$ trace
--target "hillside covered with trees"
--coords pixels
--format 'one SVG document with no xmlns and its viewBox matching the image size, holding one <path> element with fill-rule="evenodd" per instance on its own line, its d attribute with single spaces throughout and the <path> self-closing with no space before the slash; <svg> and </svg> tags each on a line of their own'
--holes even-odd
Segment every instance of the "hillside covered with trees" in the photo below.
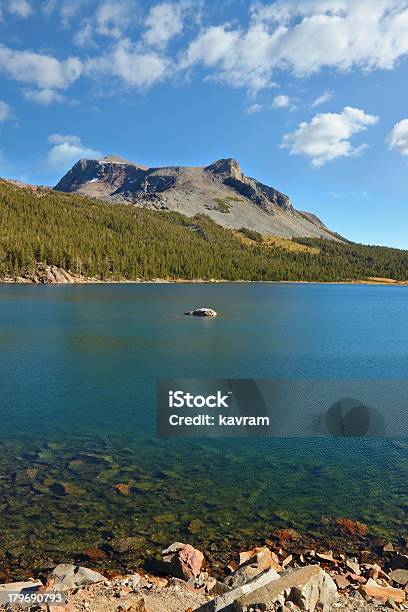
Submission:
<svg viewBox="0 0 408 612">
<path fill-rule="evenodd" d="M 111 204 L 84 197 L 52 191 L 45 188 L 28 188 L 0 180 L 0 278 L 24 276 L 35 270 L 38 263 L 57 266 L 76 274 L 108 280 L 190 279 L 338 281 L 361 280 L 373 277 L 389 278 L 401 281 L 408 279 L 408 252 L 391 248 L 366 246 L 347 242 L 313 239 L 299 239 L 295 241 L 266 239 L 251 230 L 231 231 L 223 228 L 205 216 L 189 218 L 174 212 L 154 211 L 129 205 Z"/>
</svg>

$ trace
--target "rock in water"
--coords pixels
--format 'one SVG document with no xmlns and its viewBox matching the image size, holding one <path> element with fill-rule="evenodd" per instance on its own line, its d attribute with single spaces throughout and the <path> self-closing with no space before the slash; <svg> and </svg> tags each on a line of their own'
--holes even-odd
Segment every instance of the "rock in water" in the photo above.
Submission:
<svg viewBox="0 0 408 612">
<path fill-rule="evenodd" d="M 116 552 L 120 554 L 131 553 L 136 553 L 140 551 L 146 544 L 144 536 L 129 536 L 127 537 L 119 537 L 112 540 L 109 543 L 112 549 Z"/>
<path fill-rule="evenodd" d="M 194 310 L 185 312 L 186 315 L 196 316 L 203 317 L 215 317 L 219 314 L 216 311 L 210 308 L 199 308 Z"/>
</svg>

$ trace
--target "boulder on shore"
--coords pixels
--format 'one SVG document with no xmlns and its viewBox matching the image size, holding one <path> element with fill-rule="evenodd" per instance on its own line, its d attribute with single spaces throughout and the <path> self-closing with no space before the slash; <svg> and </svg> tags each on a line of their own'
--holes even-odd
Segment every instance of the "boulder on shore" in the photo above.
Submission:
<svg viewBox="0 0 408 612">
<path fill-rule="evenodd" d="M 260 547 L 240 554 L 240 559 L 245 559 L 236 570 L 231 573 L 224 581 L 225 585 L 232 589 L 247 583 L 266 570 L 274 570 L 276 574 L 276 578 L 279 578 L 278 571 L 282 571 L 282 569 L 275 559 L 271 551 L 266 547 Z"/>
<path fill-rule="evenodd" d="M 210 308 L 199 308 L 194 310 L 185 312 L 186 315 L 204 317 L 216 317 L 218 313 L 214 310 Z"/>
<path fill-rule="evenodd" d="M 48 578 L 47 586 L 58 592 L 64 591 L 99 582 L 103 582 L 107 580 L 105 576 L 101 575 L 100 573 L 84 567 L 71 564 L 59 564 L 51 573 Z"/>
<path fill-rule="evenodd" d="M 183 580 L 188 580 L 199 576 L 204 560 L 204 556 L 201 551 L 197 550 L 193 546 L 179 542 L 175 542 L 166 549 L 162 551 L 162 559 L 163 557 L 162 569 L 170 575 Z"/>
<path fill-rule="evenodd" d="M 282 607 L 289 602 L 296 605 L 301 610 L 309 612 L 321 611 L 328 612 L 330 608 L 337 598 L 337 588 L 331 577 L 319 567 L 320 566 L 307 566 L 285 575 L 280 576 L 272 569 L 263 572 L 247 583 L 237 587 L 225 594 L 210 601 L 199 608 L 199 612 L 216 612 L 226 609 L 242 612 L 249 610 L 263 610 L 270 609 L 274 604 L 278 604 Z"/>
</svg>

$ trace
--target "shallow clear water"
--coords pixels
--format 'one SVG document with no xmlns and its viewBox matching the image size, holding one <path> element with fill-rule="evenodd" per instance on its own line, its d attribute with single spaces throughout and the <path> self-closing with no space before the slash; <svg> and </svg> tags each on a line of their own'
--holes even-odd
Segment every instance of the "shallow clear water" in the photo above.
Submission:
<svg viewBox="0 0 408 612">
<path fill-rule="evenodd" d="M 175 539 L 188 539 L 210 551 L 237 542 L 257 541 L 281 525 L 319 532 L 323 521 L 345 516 L 365 521 L 373 533 L 390 537 L 406 534 L 408 446 L 403 440 L 295 440 L 163 441 L 155 437 L 155 395 L 157 378 L 408 378 L 408 287 L 267 284 L 247 283 L 243 284 L 188 285 L 0 286 L 0 511 L 0 552 L 11 566 L 45 568 L 58 561 L 77 558 L 85 548 L 103 546 L 117 536 L 138 536 L 140 550 L 133 550 L 131 559 L 147 557 Z M 202 306 L 214 307 L 222 315 L 213 320 L 185 317 L 183 311 Z M 115 484 L 130 484 L 126 495 L 119 493 Z"/>
</svg>

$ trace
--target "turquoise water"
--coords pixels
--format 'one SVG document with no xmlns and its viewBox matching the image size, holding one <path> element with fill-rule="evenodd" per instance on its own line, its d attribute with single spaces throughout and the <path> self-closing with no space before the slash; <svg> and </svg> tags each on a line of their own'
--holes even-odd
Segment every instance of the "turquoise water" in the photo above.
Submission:
<svg viewBox="0 0 408 612">
<path fill-rule="evenodd" d="M 39 571 L 61 560 L 77 559 L 89 546 L 106 549 L 107 558 L 100 564 L 128 566 L 150 555 L 175 539 L 188 539 L 215 556 L 218 549 L 260 540 L 276 528 L 285 526 L 316 533 L 332 520 L 344 516 L 365 521 L 373 534 L 394 537 L 406 533 L 408 448 L 403 440 L 297 440 L 163 441 L 155 437 L 155 394 L 157 378 L 408 378 L 408 287 L 267 284 L 247 283 L 207 285 L 0 286 L 0 446 L 0 558 L 14 576 L 33 566 Z M 129 555 L 112 552 L 109 542 L 125 535 L 138 539 Z M 184 317 L 184 311 L 201 306 L 213 307 L 222 314 L 213 320 Z M 115 485 L 126 484 L 120 493 Z"/>
</svg>

